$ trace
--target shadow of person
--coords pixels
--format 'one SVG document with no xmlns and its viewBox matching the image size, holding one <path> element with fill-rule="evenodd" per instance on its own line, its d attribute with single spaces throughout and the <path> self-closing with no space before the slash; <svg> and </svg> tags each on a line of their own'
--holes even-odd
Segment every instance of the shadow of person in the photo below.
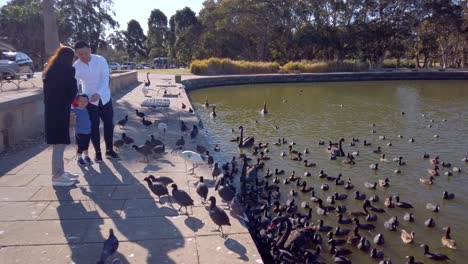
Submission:
<svg viewBox="0 0 468 264">
<path fill-rule="evenodd" d="M 225 247 L 231 251 L 236 253 L 239 255 L 239 259 L 243 261 L 249 261 L 249 259 L 247 255 L 246 256 L 247 251 L 245 247 L 242 244 L 235 240 L 231 238 L 227 238 L 224 242 Z"/>
<path fill-rule="evenodd" d="M 77 189 L 77 185 L 69 187 L 53 187 L 57 198 L 58 205 L 56 209 L 64 235 L 67 240 L 67 243 L 70 247 L 71 255 L 70 257 L 73 263 L 96 263 L 99 259 L 103 244 L 106 238 L 100 235 L 97 239 L 103 243 L 89 244 L 83 244 L 86 235 L 86 231 L 91 228 L 97 229 L 103 222 L 97 211 L 90 211 L 83 205 L 88 201 L 75 201 L 70 193 L 73 190 Z M 126 258 L 117 251 L 112 257 L 126 261 Z"/>
<path fill-rule="evenodd" d="M 191 229 L 192 231 L 196 232 L 200 229 L 205 225 L 201 220 L 197 218 L 192 216 L 188 216 L 184 221 L 185 225 Z"/>
<path fill-rule="evenodd" d="M 99 164 L 100 173 L 91 166 L 86 168 L 86 172 L 84 176 L 87 182 L 92 182 L 97 185 L 90 185 L 89 197 L 95 204 L 106 215 L 111 218 L 104 220 L 103 225 L 107 225 L 106 228 L 114 226 L 114 232 L 120 235 L 131 243 L 134 243 L 146 249 L 148 253 L 147 259 L 147 263 L 159 263 L 162 258 L 168 264 L 176 263 L 169 256 L 169 252 L 184 247 L 185 243 L 182 235 L 178 228 L 165 216 L 171 216 L 176 215 L 176 211 L 170 207 L 164 206 L 159 207 L 153 195 L 146 185 L 126 168 L 118 161 L 111 160 Z M 155 248 L 145 240 L 158 239 L 159 230 L 155 226 L 161 226 L 165 229 L 175 230 L 170 236 L 181 241 L 178 243 L 170 243 L 161 248 L 157 248 L 157 255 L 155 255 Z M 93 192 L 103 192 L 99 189 L 110 185 L 113 186 L 112 196 L 103 198 L 98 195 L 93 195 Z M 139 226 L 146 226 L 148 228 L 139 232 L 137 230 Z M 127 263 L 125 258 L 121 258 L 121 263 Z M 119 207 L 112 205 L 116 201 Z M 155 256 L 159 261 L 154 262 Z M 128 206 L 130 202 L 134 207 Z M 113 170 L 108 166 L 113 166 Z M 116 214 L 116 210 L 121 212 Z M 97 227 L 99 231 L 102 227 Z M 119 201 L 123 203 L 118 204 Z"/>
</svg>

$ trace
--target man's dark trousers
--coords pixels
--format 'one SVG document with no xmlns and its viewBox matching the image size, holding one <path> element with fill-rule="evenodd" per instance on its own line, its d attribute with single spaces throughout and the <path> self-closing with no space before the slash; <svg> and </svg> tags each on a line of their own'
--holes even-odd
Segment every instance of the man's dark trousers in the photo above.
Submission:
<svg viewBox="0 0 468 264">
<path fill-rule="evenodd" d="M 104 138 L 106 146 L 106 150 L 108 151 L 113 149 L 113 133 L 114 129 L 113 118 L 113 112 L 112 99 L 104 105 L 100 99 L 98 106 L 93 104 L 89 103 L 87 107 L 90 115 L 91 127 L 91 140 L 93 145 L 96 152 L 101 152 L 100 143 L 100 129 L 99 131 L 100 123 L 100 118 L 103 122 L 104 128 Z"/>
</svg>

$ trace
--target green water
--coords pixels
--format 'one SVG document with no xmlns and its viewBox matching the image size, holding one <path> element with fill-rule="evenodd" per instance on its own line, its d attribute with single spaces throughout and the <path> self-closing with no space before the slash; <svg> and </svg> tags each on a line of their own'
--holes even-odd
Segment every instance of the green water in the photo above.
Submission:
<svg viewBox="0 0 468 264">
<path fill-rule="evenodd" d="M 317 168 L 306 168 L 312 173 L 312 177 L 301 177 L 316 188 L 316 195 L 324 200 L 335 191 L 349 195 L 348 200 L 336 203 L 346 205 L 349 211 L 359 209 L 362 203 L 353 199 L 352 194 L 356 189 L 369 195 L 377 194 L 382 200 L 374 205 L 383 208 L 383 200 L 390 195 L 399 195 L 402 201 L 412 203 L 416 220 L 413 224 L 403 221 L 403 215 L 408 209 L 386 209 L 386 213 L 378 214 L 377 229 L 371 232 L 359 231 L 371 241 L 376 233 L 384 233 L 385 245 L 376 247 L 384 250 L 385 255 L 392 258 L 393 263 L 405 263 L 405 255 L 414 255 L 419 262 L 430 263 L 419 246 L 424 243 L 430 246 L 431 251 L 447 254 L 454 263 L 465 263 L 468 256 L 468 225 L 466 221 L 468 217 L 468 187 L 468 164 L 460 160 L 468 154 L 468 83 L 461 81 L 396 81 L 392 82 L 355 82 L 300 84 L 278 84 L 235 86 L 209 88 L 191 92 L 190 97 L 203 121 L 212 147 L 218 143 L 223 151 L 214 154 L 215 158 L 226 160 L 240 152 L 236 144 L 228 141 L 237 136 L 237 126 L 244 125 L 246 136 L 254 136 L 257 142 L 270 142 L 268 155 L 273 159 L 266 162 L 266 168 L 273 169 L 277 167 L 286 171 L 287 176 L 294 169 L 297 176 L 302 176 L 306 169 L 302 164 L 279 156 L 281 151 L 287 152 L 287 145 L 273 147 L 272 143 L 283 137 L 298 144 L 293 148 L 302 151 L 307 147 L 311 152 L 303 157 L 309 161 L 317 163 Z M 442 174 L 449 169 L 441 168 L 441 173 L 432 187 L 420 183 L 419 178 L 428 177 L 426 169 L 431 168 L 429 160 L 421 158 L 425 151 L 433 157 L 439 155 L 440 159 L 462 169 L 462 173 L 449 177 Z M 353 166 L 343 164 L 340 158 L 335 161 L 329 160 L 324 146 L 317 145 L 320 140 L 337 142 L 341 137 L 345 138 L 344 152 L 361 152 Z M 383 223 L 392 216 L 399 216 L 400 228 L 416 232 L 414 245 L 405 245 L 400 241 L 400 231 L 392 232 L 384 229 Z M 351 178 L 355 187 L 352 192 L 316 176 L 321 169 L 329 175 L 343 174 L 343 179 Z M 458 251 L 443 247 L 440 240 L 444 233 L 442 228 L 448 225 L 452 226 L 452 237 L 457 241 Z M 362 184 L 367 181 L 373 182 L 386 177 L 390 178 L 390 187 L 367 191 Z M 344 246 L 355 251 L 349 258 L 355 263 L 369 263 L 376 262 L 353 246 Z M 323 218 L 326 224 L 337 226 L 335 215 L 321 216 L 315 215 L 315 204 L 310 203 L 314 208 L 312 222 Z M 214 119 L 209 116 L 211 110 L 202 107 L 206 97 L 216 107 L 218 116 Z M 393 172 L 398 166 L 392 159 L 401 155 L 408 164 L 400 167 L 402 173 L 396 176 Z M 379 162 L 380 156 L 371 152 L 380 145 L 390 162 L 386 163 Z M 286 185 L 280 183 L 282 190 L 282 200 L 288 199 L 287 195 L 290 189 L 297 188 L 294 184 Z M 427 202 L 441 205 L 441 211 L 436 214 L 424 208 Z M 455 193 L 456 197 L 452 202 L 441 199 L 443 190 Z M 430 217 L 435 219 L 436 227 L 431 229 L 424 226 L 424 221 Z M 263 116 L 259 113 L 266 100 L 270 114 Z M 294 197 L 299 203 L 304 200 L 309 201 L 310 193 Z M 330 184 L 330 191 L 320 191 L 320 185 L 326 182 Z M 373 172 L 368 166 L 372 163 L 379 163 L 380 169 Z M 352 137 L 361 139 L 354 147 L 349 146 Z M 330 261 L 327 248 L 321 261 Z M 372 146 L 363 147 L 363 139 L 372 142 Z M 407 140 L 412 137 L 416 140 L 413 144 Z M 386 136 L 386 140 L 380 140 L 378 136 Z M 392 143 L 391 147 L 387 146 L 388 141 Z M 373 128 L 377 133 L 370 133 Z M 350 224 L 346 228 L 353 229 Z"/>
</svg>

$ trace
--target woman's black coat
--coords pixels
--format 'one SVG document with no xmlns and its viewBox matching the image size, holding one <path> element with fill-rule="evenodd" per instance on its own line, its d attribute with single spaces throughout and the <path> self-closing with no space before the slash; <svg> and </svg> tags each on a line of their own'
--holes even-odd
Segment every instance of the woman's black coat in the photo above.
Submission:
<svg viewBox="0 0 468 264">
<path fill-rule="evenodd" d="M 45 107 L 45 136 L 47 144 L 70 144 L 69 125 L 70 119 L 71 105 L 77 93 L 77 83 L 75 77 L 75 70 L 73 66 L 53 65 L 43 76 L 44 99 Z"/>
</svg>

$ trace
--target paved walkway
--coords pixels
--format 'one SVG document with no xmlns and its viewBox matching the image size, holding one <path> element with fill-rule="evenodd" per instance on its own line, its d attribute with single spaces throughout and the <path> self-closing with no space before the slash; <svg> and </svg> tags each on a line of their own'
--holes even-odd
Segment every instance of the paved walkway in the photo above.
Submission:
<svg viewBox="0 0 468 264">
<path fill-rule="evenodd" d="M 221 238 L 195 191 L 194 184 L 197 180 L 186 173 L 190 165 L 177 156 L 170 154 L 170 148 L 162 158 L 146 164 L 138 162 L 140 156 L 131 148 L 121 149 L 122 161 L 118 162 L 107 160 L 103 163 L 80 169 L 73 161 L 75 148 L 72 144 L 65 151 L 66 168 L 80 175 L 79 183 L 72 187 L 51 187 L 51 148 L 44 144 L 39 144 L 26 150 L 2 157 L 0 161 L 0 263 L 95 263 L 99 258 L 103 241 L 107 238 L 109 228 L 113 228 L 116 236 L 121 242 L 117 253 L 105 263 L 111 263 L 117 259 L 116 263 L 263 263 L 247 230 L 238 220 L 231 218 L 232 226 L 224 228 L 228 239 Z M 157 127 L 146 129 L 134 113 L 144 98 L 140 86 L 117 99 L 114 105 L 116 121 L 129 114 L 129 122 L 123 130 L 116 126 L 115 134 L 118 138 L 124 132 L 135 140 L 137 144 L 143 144 L 150 134 L 158 135 Z M 196 201 L 196 206 L 189 210 L 189 216 L 181 215 L 169 203 L 167 198 L 163 198 L 161 205 L 141 179 L 151 174 L 157 176 L 169 176 Z M 165 111 L 166 117 L 156 111 L 148 120 L 165 122 L 169 128 L 163 140 L 171 149 L 180 136 L 179 120 L 185 120 L 189 125 L 198 123 L 196 116 L 180 109 L 181 103 L 191 106 L 185 91 L 177 87 L 169 87 L 168 93 L 182 95 L 171 99 L 171 108 Z M 157 95 L 158 89 L 154 85 L 167 83 L 162 76 L 152 75 L 151 80 L 153 89 L 150 94 Z M 211 180 L 209 169 L 201 166 L 196 172 Z M 205 144 L 203 136 L 197 143 L 186 140 L 192 150 L 196 144 Z M 211 188 L 209 196 L 215 193 Z M 213 181 L 208 181 L 209 186 L 213 185 Z M 162 96 L 161 90 L 157 98 Z"/>
</svg>

